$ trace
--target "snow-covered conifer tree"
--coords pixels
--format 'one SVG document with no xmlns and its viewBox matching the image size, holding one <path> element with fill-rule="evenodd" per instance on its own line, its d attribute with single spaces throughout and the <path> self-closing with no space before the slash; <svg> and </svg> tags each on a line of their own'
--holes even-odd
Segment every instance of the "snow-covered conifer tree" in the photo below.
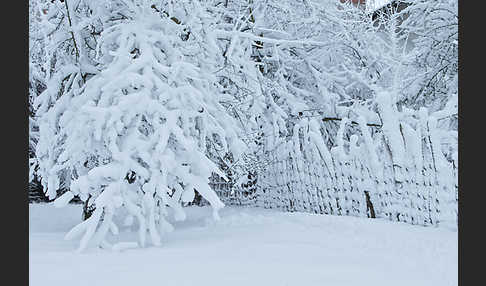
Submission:
<svg viewBox="0 0 486 286">
<path fill-rule="evenodd" d="M 102 31 L 96 50 L 96 59 L 103 67 L 102 71 L 89 79 L 72 95 L 64 94 L 43 114 L 39 121 L 41 134 L 37 150 L 39 157 L 47 158 L 48 165 L 41 165 L 43 178 L 48 180 L 47 188 L 49 194 L 56 190 L 58 181 L 62 177 L 70 178 L 69 191 L 57 199 L 57 205 L 65 204 L 76 195 L 96 208 L 90 217 L 67 234 L 68 239 L 83 234 L 79 250 L 85 249 L 91 240 L 97 245 L 108 245 L 105 236 L 109 229 L 117 233 L 112 218 L 118 208 L 123 207 L 139 222 L 139 246 L 145 246 L 147 229 L 154 245 L 160 245 L 160 235 L 172 228 L 165 218 L 168 214 L 167 205 L 173 212 L 176 220 L 182 220 L 186 218 L 180 202 L 192 202 L 195 189 L 212 205 L 214 218 L 218 218 L 218 210 L 224 206 L 208 184 L 209 176 L 214 172 L 224 176 L 206 154 L 206 146 L 210 141 L 238 157 L 242 146 L 237 134 L 240 127 L 219 102 L 226 98 L 219 90 L 214 72 L 218 64 L 218 48 L 211 30 L 211 19 L 199 1 L 180 2 L 171 6 L 171 11 L 162 13 L 148 1 L 119 1 L 124 18 Z"/>
</svg>

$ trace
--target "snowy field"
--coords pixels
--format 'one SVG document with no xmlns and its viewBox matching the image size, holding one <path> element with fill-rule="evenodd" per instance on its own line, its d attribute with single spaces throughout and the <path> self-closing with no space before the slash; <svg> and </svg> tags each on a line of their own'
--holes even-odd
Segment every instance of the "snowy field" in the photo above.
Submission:
<svg viewBox="0 0 486 286">
<path fill-rule="evenodd" d="M 163 238 L 163 246 L 158 248 L 130 249 L 119 252 L 90 248 L 81 254 L 74 253 L 79 241 L 66 241 L 62 238 L 70 228 L 79 222 L 81 215 L 81 205 L 69 205 L 61 210 L 46 204 L 30 204 L 29 225 L 29 278 L 31 286 L 84 285 L 96 286 L 125 285 L 136 286 L 156 285 L 175 286 L 204 285 L 219 286 L 257 285 L 284 286 L 342 286 L 372 286 L 438 286 L 457 285 L 457 232 L 441 228 L 428 228 L 379 220 L 298 213 L 282 213 L 265 209 L 226 207 L 220 212 L 221 220 L 217 222 L 211 221 L 211 209 L 195 207 L 187 210 L 188 219 L 183 222 L 174 222 L 175 231 Z M 120 229 L 119 241 L 136 241 L 136 235 L 130 228 Z"/>
</svg>

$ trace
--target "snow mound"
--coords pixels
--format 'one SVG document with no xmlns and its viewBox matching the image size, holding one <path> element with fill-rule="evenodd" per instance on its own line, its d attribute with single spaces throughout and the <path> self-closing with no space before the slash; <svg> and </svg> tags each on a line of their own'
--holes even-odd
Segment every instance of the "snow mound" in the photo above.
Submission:
<svg viewBox="0 0 486 286">
<path fill-rule="evenodd" d="M 262 214 L 250 214 L 245 211 L 241 211 L 243 212 L 228 215 L 228 216 L 222 218 L 218 221 L 216 221 L 209 219 L 206 220 L 206 226 L 230 226 L 234 227 L 241 226 L 255 225 L 270 224 L 276 223 L 275 217 L 266 216 Z"/>
</svg>

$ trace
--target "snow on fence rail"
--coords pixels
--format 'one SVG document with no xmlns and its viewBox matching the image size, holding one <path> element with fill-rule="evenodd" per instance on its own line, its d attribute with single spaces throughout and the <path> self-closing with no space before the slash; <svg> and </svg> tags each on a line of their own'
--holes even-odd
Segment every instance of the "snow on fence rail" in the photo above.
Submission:
<svg viewBox="0 0 486 286">
<path fill-rule="evenodd" d="M 228 184 L 214 188 L 225 204 L 250 205 L 292 212 L 297 211 L 324 214 L 388 218 L 386 219 L 420 225 L 446 225 L 457 226 L 457 207 L 458 201 L 457 168 L 455 162 L 449 162 L 437 148 L 438 139 L 427 120 L 421 126 L 421 134 L 403 137 L 407 147 L 403 161 L 400 165 L 394 162 L 389 144 L 382 135 L 380 147 L 373 157 L 375 149 L 366 144 L 357 145 L 357 135 L 352 135 L 346 152 L 342 144 L 329 150 L 326 146 L 312 143 L 312 134 L 305 134 L 283 142 L 267 155 L 270 163 L 259 173 L 256 188 L 252 191 L 244 191 L 239 187 L 232 187 Z M 307 128 L 299 127 L 295 130 L 302 131 Z M 362 129 L 362 134 L 368 132 Z"/>
</svg>

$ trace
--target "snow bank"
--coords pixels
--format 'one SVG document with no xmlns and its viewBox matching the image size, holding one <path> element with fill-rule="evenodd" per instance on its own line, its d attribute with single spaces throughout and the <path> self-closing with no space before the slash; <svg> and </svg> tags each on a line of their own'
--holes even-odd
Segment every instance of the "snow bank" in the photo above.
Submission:
<svg viewBox="0 0 486 286">
<path fill-rule="evenodd" d="M 353 217 L 318 215 L 303 213 L 284 213 L 261 209 L 228 207 L 220 211 L 221 220 L 213 221 L 210 207 L 186 208 L 187 220 L 180 222 L 171 221 L 177 230 L 162 237 L 162 247 L 108 250 L 90 248 L 83 254 L 75 254 L 76 242 L 62 240 L 65 232 L 78 223 L 81 216 L 81 205 L 72 205 L 59 209 L 49 204 L 30 205 L 29 263 L 30 285 L 88 285 L 92 286 L 101 285 L 166 285 L 170 286 L 209 285 L 213 286 L 224 285 L 297 285 L 314 286 L 329 285 L 333 286 L 346 285 L 440 286 L 457 285 L 457 232 L 441 228 L 423 227 L 390 222 L 380 219 L 372 220 Z M 119 238 L 125 242 L 136 241 L 136 228 L 120 228 Z"/>
</svg>

